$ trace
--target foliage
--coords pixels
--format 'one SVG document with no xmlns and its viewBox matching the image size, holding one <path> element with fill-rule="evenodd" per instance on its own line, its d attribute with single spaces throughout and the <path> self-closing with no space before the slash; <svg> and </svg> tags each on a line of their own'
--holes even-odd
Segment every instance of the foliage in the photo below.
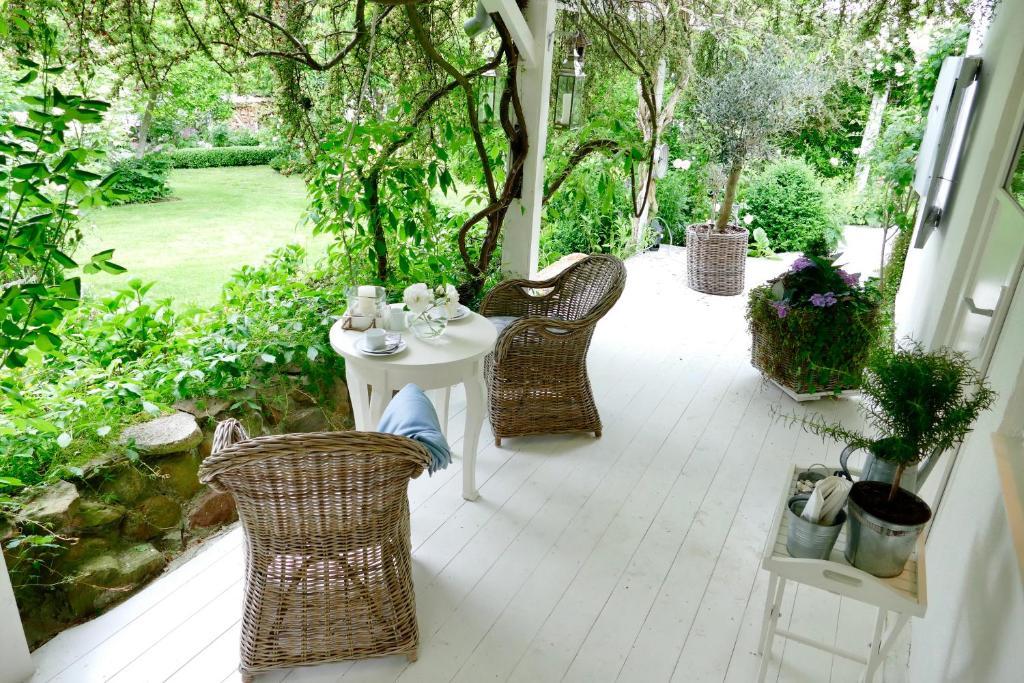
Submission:
<svg viewBox="0 0 1024 683">
<path fill-rule="evenodd" d="M 751 243 L 748 249 L 748 256 L 758 258 L 778 258 L 772 247 L 771 242 L 766 232 L 763 228 L 758 227 L 751 231 Z"/>
<path fill-rule="evenodd" d="M 781 251 L 800 251 L 811 250 L 812 245 L 823 240 L 827 246 L 825 252 L 833 250 L 841 235 L 840 228 L 832 215 L 820 180 L 809 165 L 801 159 L 782 159 L 771 164 L 756 178 L 744 195 L 745 211 L 753 216 L 752 229 L 763 228 L 775 249 Z"/>
<path fill-rule="evenodd" d="M 209 134 L 209 142 L 215 147 L 259 146 L 261 142 L 260 137 L 254 133 L 248 130 L 233 130 L 225 125 L 221 124 L 211 127 Z"/>
<path fill-rule="evenodd" d="M 765 374 L 803 394 L 859 386 L 861 372 L 878 336 L 877 316 L 879 299 L 877 290 L 871 285 L 861 285 L 857 275 L 847 273 L 830 257 L 804 255 L 796 260 L 790 270 L 767 284 L 754 288 L 749 295 L 746 317 L 755 340 L 755 353 Z"/>
<path fill-rule="evenodd" d="M 656 188 L 657 216 L 672 230 L 673 244 L 680 245 L 685 241 L 685 225 L 707 221 L 712 209 L 707 190 L 709 180 L 708 171 L 710 152 L 702 141 L 690 139 L 681 126 L 675 125 L 665 132 L 663 140 L 668 144 L 670 164 L 668 174 L 658 180 Z M 677 161 L 684 167 L 676 168 Z"/>
<path fill-rule="evenodd" d="M 172 190 L 168 184 L 168 176 L 170 169 L 170 162 L 165 156 L 158 154 L 150 154 L 141 158 L 129 157 L 115 163 L 112 170 L 116 175 L 116 180 L 112 187 L 112 191 L 115 196 L 109 204 L 126 204 L 152 202 L 170 196 Z"/>
<path fill-rule="evenodd" d="M 875 434 L 871 437 L 837 423 L 829 423 L 820 415 L 803 419 L 802 424 L 809 432 L 870 450 L 880 458 L 899 467 L 890 495 L 891 501 L 898 490 L 903 470 L 935 452 L 940 453 L 957 445 L 969 434 L 977 417 L 991 406 L 996 397 L 987 380 L 974 366 L 965 354 L 945 348 L 930 353 L 918 344 L 911 342 L 904 348 L 880 348 L 873 355 L 867 368 L 861 390 L 864 399 L 860 407 Z"/>
<path fill-rule="evenodd" d="M 780 139 L 780 146 L 784 153 L 790 156 L 801 156 L 821 177 L 851 179 L 855 170 L 861 139 L 871 100 L 870 96 L 858 83 L 843 80 L 835 83 L 825 96 L 823 107 L 813 115 L 801 129 Z"/>
<path fill-rule="evenodd" d="M 233 147 L 191 148 L 180 149 L 165 153 L 172 168 L 201 168 L 235 166 L 266 165 L 282 151 L 274 147 L 251 146 Z"/>
<path fill-rule="evenodd" d="M 19 123 L 5 113 L 0 120 L 0 316 L 0 365 L 10 369 L 24 366 L 31 357 L 54 352 L 62 343 L 59 329 L 62 319 L 79 304 L 81 278 L 66 274 L 79 266 L 68 254 L 81 237 L 77 227 L 81 209 L 99 202 L 115 180 L 89 170 L 102 156 L 102 152 L 78 145 L 74 134 L 77 128 L 99 123 L 108 104 L 78 95 L 64 95 L 53 83 L 65 68 L 58 63 L 53 29 L 20 10 L 15 10 L 10 27 L 26 50 L 18 60 L 22 75 L 17 84 L 33 87 L 38 94 L 24 95 L 21 100 L 28 108 L 26 123 Z M 94 254 L 82 270 L 87 273 L 124 271 L 110 260 L 114 251 L 109 250 Z M 4 379 L 0 386 L 4 393 L 15 392 Z"/>
<path fill-rule="evenodd" d="M 610 253 L 625 258 L 633 251 L 630 203 L 628 193 L 618 167 L 592 160 L 587 162 L 563 185 L 562 189 L 547 205 L 542 223 L 540 264 L 546 265 L 569 253 Z"/>
<path fill-rule="evenodd" d="M 62 331 L 67 341 L 47 359 L 34 360 L 12 376 L 19 399 L 0 402 L 0 477 L 14 477 L 25 485 L 75 472 L 78 465 L 114 445 L 122 427 L 144 416 L 159 414 L 180 398 L 207 400 L 218 396 L 253 409 L 267 409 L 272 398 L 295 388 L 316 397 L 326 395 L 343 371 L 340 357 L 330 351 L 324 333 L 345 301 L 340 287 L 329 279 L 313 279 L 301 269 L 305 254 L 295 246 L 279 249 L 262 268 L 242 267 L 226 286 L 219 305 L 178 315 L 169 299 L 154 301 L 147 295 L 151 286 L 135 280 L 111 296 L 87 302 L 70 316 Z M 243 393 L 259 386 L 259 392 Z"/>
<path fill-rule="evenodd" d="M 706 132 L 717 143 L 719 160 L 729 173 L 716 229 L 723 230 L 730 219 L 741 170 L 748 161 L 765 156 L 779 136 L 795 129 L 819 106 L 828 86 L 827 78 L 820 68 L 805 55 L 767 46 L 735 62 L 734 66 L 722 75 L 702 79 L 698 88 L 698 98 L 695 110 Z"/>
</svg>

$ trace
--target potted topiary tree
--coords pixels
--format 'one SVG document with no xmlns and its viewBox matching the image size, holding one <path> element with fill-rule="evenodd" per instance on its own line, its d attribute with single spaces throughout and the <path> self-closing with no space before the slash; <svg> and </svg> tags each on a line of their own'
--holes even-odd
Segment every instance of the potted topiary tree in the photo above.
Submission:
<svg viewBox="0 0 1024 683">
<path fill-rule="evenodd" d="M 806 400 L 860 387 L 863 370 L 880 335 L 879 314 L 880 295 L 873 285 L 861 285 L 858 274 L 849 273 L 836 264 L 834 257 L 806 253 L 795 260 L 789 270 L 765 284 L 751 289 L 746 315 L 752 337 L 751 363 L 769 380 L 775 383 L 795 400 Z"/>
<path fill-rule="evenodd" d="M 746 229 L 732 222 L 732 215 L 742 171 L 748 163 L 767 154 L 774 139 L 797 128 L 821 102 L 829 84 L 819 66 L 794 53 L 788 53 L 777 47 L 767 47 L 752 53 L 723 74 L 704 77 L 698 82 L 695 112 L 703 128 L 717 148 L 719 161 L 726 173 L 725 189 L 713 223 L 689 225 L 686 238 L 688 287 L 701 292 L 720 295 L 735 295 L 743 292 L 745 281 L 745 262 L 749 237 Z"/>
<path fill-rule="evenodd" d="M 854 484 L 848 499 L 848 533 L 846 558 L 854 566 L 878 577 L 891 577 L 901 573 L 920 532 L 931 517 L 931 509 L 924 500 L 901 486 L 905 473 L 927 457 L 933 463 L 939 454 L 960 443 L 971 430 L 979 414 L 991 406 L 996 394 L 964 354 L 946 349 L 926 353 L 919 344 L 911 343 L 905 349 L 877 351 L 869 363 L 861 389 L 864 398 L 862 410 L 876 435 L 872 437 L 816 416 L 799 420 L 811 433 L 848 443 L 850 448 L 865 448 L 872 454 L 864 472 L 874 480 L 863 478 Z M 890 467 L 874 467 L 875 461 L 880 461 Z"/>
</svg>

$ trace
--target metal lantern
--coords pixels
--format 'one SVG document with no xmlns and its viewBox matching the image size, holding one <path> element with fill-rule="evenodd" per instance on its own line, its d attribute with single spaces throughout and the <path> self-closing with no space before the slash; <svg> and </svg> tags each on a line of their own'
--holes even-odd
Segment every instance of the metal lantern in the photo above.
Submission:
<svg viewBox="0 0 1024 683">
<path fill-rule="evenodd" d="M 478 83 L 478 120 L 482 123 L 487 123 L 495 121 L 498 115 L 499 96 L 503 86 L 496 70 L 492 69 L 481 74 Z"/>
<path fill-rule="evenodd" d="M 583 64 L 583 56 L 587 42 L 585 37 L 582 33 L 578 33 L 573 48 L 559 70 L 557 78 L 556 91 L 556 99 L 554 109 L 554 122 L 556 126 L 564 128 L 574 128 L 579 126 L 582 113 L 582 103 L 584 79 Z"/>
</svg>

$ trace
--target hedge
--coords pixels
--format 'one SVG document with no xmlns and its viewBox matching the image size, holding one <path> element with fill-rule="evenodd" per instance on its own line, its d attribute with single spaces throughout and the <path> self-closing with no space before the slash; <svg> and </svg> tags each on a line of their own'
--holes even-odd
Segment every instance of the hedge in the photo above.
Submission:
<svg viewBox="0 0 1024 683">
<path fill-rule="evenodd" d="M 262 165 L 268 164 L 273 158 L 281 153 L 281 149 L 275 147 L 253 146 L 235 146 L 233 147 L 196 148 L 186 148 L 167 153 L 167 157 L 173 168 L 201 168 L 216 167 Z"/>
</svg>

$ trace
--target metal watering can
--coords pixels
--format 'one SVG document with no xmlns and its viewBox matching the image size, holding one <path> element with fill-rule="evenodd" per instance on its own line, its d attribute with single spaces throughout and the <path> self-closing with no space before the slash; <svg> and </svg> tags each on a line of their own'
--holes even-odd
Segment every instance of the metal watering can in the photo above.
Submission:
<svg viewBox="0 0 1024 683">
<path fill-rule="evenodd" d="M 901 488 L 916 494 L 920 489 L 938 461 L 941 453 L 938 447 L 926 458 L 915 467 L 908 467 L 904 470 L 900 484 Z M 878 457 L 869 449 L 859 481 L 877 481 L 891 484 L 895 477 L 897 466 Z M 849 445 L 842 452 L 839 459 L 844 475 L 852 481 L 852 477 L 847 466 L 847 460 L 852 453 L 858 450 L 857 446 Z"/>
</svg>

